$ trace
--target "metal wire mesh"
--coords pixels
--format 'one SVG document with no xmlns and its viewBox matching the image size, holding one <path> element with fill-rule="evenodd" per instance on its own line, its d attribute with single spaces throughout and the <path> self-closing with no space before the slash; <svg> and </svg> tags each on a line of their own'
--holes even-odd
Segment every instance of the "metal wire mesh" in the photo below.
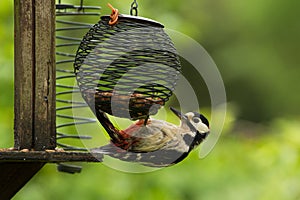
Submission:
<svg viewBox="0 0 300 200">
<path fill-rule="evenodd" d="M 150 115 L 156 114 L 159 108 L 164 105 L 172 94 L 181 68 L 178 56 L 170 37 L 164 31 L 162 25 L 157 22 L 143 18 L 124 15 L 120 15 L 117 24 L 113 26 L 109 25 L 110 16 L 103 16 L 99 22 L 92 27 L 82 40 L 77 52 L 74 66 L 78 83 L 83 97 L 94 112 L 104 111 L 114 116 L 133 119 L 137 119 L 146 118 Z"/>
<path fill-rule="evenodd" d="M 85 117 L 77 116 L 73 116 L 72 110 L 87 107 L 87 104 L 83 101 L 73 101 L 71 96 L 75 93 L 79 93 L 80 91 L 78 87 L 74 85 L 75 77 L 73 68 L 73 64 L 77 48 L 83 36 L 92 26 L 91 24 L 85 22 L 89 17 L 93 17 L 93 21 L 98 19 L 100 7 L 90 6 L 84 6 L 82 0 L 79 6 L 68 4 L 63 4 L 59 1 L 56 5 L 56 83 L 56 91 L 57 89 L 56 97 L 57 107 L 56 111 L 57 121 L 57 145 L 65 150 L 85 150 L 87 149 L 77 146 L 71 145 L 66 143 L 65 140 L 90 139 L 90 136 L 78 135 L 67 133 L 66 129 L 74 130 L 74 126 L 78 124 L 87 124 L 96 122 L 96 120 Z"/>
</svg>

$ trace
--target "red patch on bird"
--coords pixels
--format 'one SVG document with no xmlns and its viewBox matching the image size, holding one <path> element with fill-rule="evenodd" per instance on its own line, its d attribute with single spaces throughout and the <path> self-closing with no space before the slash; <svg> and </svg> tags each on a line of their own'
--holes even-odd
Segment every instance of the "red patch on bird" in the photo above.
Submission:
<svg viewBox="0 0 300 200">
<path fill-rule="evenodd" d="M 136 122 L 136 123 L 121 131 L 120 130 L 121 134 L 128 135 L 129 135 L 129 138 L 132 134 L 131 133 L 135 132 L 143 126 L 144 126 L 144 122 L 145 122 L 143 119 Z M 147 124 L 148 126 L 151 122 L 149 119 L 147 122 Z"/>
<path fill-rule="evenodd" d="M 128 150 L 131 146 L 132 145 L 138 142 L 140 138 L 135 137 L 132 133 L 138 132 L 138 130 L 144 126 L 145 122 L 143 119 L 138 121 L 134 124 L 133 124 L 127 128 L 123 130 L 118 131 L 118 135 L 120 136 L 121 141 L 114 143 L 114 145 L 124 150 Z M 151 123 L 151 122 L 149 119 L 147 122 L 147 125 Z"/>
</svg>

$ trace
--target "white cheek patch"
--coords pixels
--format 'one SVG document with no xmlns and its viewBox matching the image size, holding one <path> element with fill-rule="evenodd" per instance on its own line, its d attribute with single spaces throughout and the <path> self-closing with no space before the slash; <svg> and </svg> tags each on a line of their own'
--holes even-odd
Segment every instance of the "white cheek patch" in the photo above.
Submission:
<svg viewBox="0 0 300 200">
<path fill-rule="evenodd" d="M 187 116 L 187 117 L 190 121 L 194 115 L 194 113 L 190 112 L 186 113 L 185 116 Z"/>
<path fill-rule="evenodd" d="M 209 132 L 209 128 L 203 123 L 198 123 L 197 126 L 197 130 L 201 133 L 205 133 Z"/>
</svg>

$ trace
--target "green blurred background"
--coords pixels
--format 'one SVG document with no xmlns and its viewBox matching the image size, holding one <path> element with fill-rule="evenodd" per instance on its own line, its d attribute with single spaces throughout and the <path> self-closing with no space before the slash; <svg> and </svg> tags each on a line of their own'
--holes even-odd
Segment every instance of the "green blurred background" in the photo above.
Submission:
<svg viewBox="0 0 300 200">
<path fill-rule="evenodd" d="M 206 158 L 199 160 L 196 150 L 186 160 L 175 166 L 144 174 L 132 174 L 120 172 L 100 164 L 84 164 L 83 173 L 72 175 L 57 172 L 55 165 L 47 164 L 14 198 L 15 200 L 60 199 L 68 200 L 85 199 L 226 199 L 300 199 L 300 123 L 300 110 L 299 106 L 300 98 L 299 84 L 300 66 L 300 0 L 264 0 L 246 0 L 242 1 L 232 0 L 190 0 L 186 1 L 174 0 L 139 0 L 139 15 L 160 21 L 168 28 L 176 30 L 188 35 L 202 44 L 217 64 L 224 80 L 228 99 L 228 105 L 226 125 L 216 146 Z M 0 106 L 0 147 L 4 148 L 13 146 L 13 9 L 13 1 L 1 1 L 0 6 Z M 128 13 L 131 1 L 109 0 L 122 13 Z M 106 6 L 107 1 L 85 0 L 90 4 L 103 6 L 102 13 L 109 14 L 110 10 Z M 209 98 L 204 101 L 209 108 Z"/>
</svg>

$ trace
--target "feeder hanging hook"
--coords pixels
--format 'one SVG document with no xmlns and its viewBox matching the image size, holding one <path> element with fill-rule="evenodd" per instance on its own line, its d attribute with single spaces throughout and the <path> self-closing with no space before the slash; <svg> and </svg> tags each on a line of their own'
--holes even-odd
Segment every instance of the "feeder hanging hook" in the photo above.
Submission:
<svg viewBox="0 0 300 200">
<path fill-rule="evenodd" d="M 132 15 L 137 16 L 138 14 L 138 5 L 137 0 L 134 0 L 132 4 L 131 3 L 130 15 Z"/>
</svg>

